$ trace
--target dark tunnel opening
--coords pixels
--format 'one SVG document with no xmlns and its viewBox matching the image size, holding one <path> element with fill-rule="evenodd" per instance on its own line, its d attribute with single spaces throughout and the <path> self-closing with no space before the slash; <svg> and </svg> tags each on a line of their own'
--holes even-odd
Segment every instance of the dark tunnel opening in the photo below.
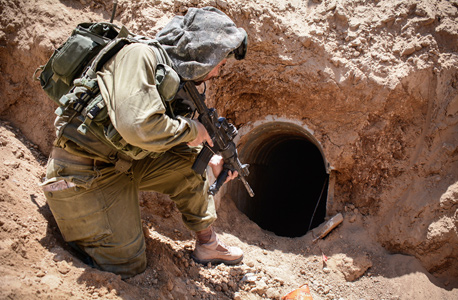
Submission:
<svg viewBox="0 0 458 300">
<path fill-rule="evenodd" d="M 305 235 L 309 230 L 315 228 L 323 222 L 326 215 L 326 210 L 328 191 L 328 178 L 327 163 L 318 142 L 310 134 L 297 125 L 284 122 L 272 122 L 258 127 L 244 137 L 244 142 L 240 150 L 240 157 L 243 162 L 250 164 L 250 173 L 248 180 L 255 193 L 255 198 L 249 197 L 241 183 L 233 183 L 229 189 L 238 208 L 263 229 L 284 237 L 297 237 Z"/>
</svg>

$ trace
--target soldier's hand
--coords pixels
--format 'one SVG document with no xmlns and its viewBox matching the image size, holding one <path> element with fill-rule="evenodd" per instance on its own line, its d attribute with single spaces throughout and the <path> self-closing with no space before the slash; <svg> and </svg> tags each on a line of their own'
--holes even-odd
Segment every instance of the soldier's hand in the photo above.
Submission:
<svg viewBox="0 0 458 300">
<path fill-rule="evenodd" d="M 203 124 L 196 120 L 191 120 L 197 125 L 198 133 L 196 139 L 188 143 L 189 146 L 197 146 L 201 144 L 206 141 L 209 145 L 211 147 L 213 147 L 213 142 L 211 139 L 211 138 L 208 133 Z"/>
<path fill-rule="evenodd" d="M 212 170 L 214 176 L 217 178 L 223 169 L 224 165 L 224 161 L 221 155 L 214 155 L 210 160 L 209 164 Z M 231 172 L 233 171 L 229 170 L 228 175 L 225 181 L 225 183 L 226 183 L 238 177 L 238 173 L 237 171 Z"/>
</svg>

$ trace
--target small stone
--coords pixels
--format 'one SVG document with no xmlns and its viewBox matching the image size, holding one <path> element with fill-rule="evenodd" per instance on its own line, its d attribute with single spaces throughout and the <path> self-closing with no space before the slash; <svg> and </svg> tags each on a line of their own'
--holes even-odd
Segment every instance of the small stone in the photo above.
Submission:
<svg viewBox="0 0 458 300">
<path fill-rule="evenodd" d="M 267 292 L 268 287 L 264 280 L 259 280 L 261 281 L 256 282 L 256 287 L 254 288 L 255 292 L 256 292 L 261 296 Z"/>
<path fill-rule="evenodd" d="M 46 275 L 44 271 L 40 270 L 38 272 L 37 270 L 36 276 L 42 278 L 40 277 L 44 277 Z"/>
<path fill-rule="evenodd" d="M 227 292 L 229 289 L 228 284 L 227 284 L 223 282 L 221 285 L 222 290 L 225 292 Z"/>
<path fill-rule="evenodd" d="M 411 43 L 409 44 L 405 47 L 404 48 L 401 53 L 402 56 L 407 56 L 413 54 L 415 51 L 415 44 Z"/>
<path fill-rule="evenodd" d="M 231 289 L 235 290 L 237 287 L 237 285 L 235 281 L 231 280 L 228 281 L 228 285 Z"/>
<path fill-rule="evenodd" d="M 247 275 L 246 273 L 242 279 L 242 282 L 249 282 L 251 283 L 256 281 L 257 280 L 257 276 L 253 273 L 247 273 Z"/>
<path fill-rule="evenodd" d="M 332 62 L 335 67 L 339 67 L 340 63 L 340 60 L 337 58 L 333 57 L 332 59 L 331 57 L 331 64 Z"/>
<path fill-rule="evenodd" d="M 268 288 L 266 291 L 266 296 L 270 299 L 280 299 L 281 295 L 279 291 L 277 289 L 273 288 Z"/>
<path fill-rule="evenodd" d="M 169 292 L 173 290 L 174 286 L 174 284 L 172 280 L 173 279 L 169 279 L 167 283 L 167 289 Z"/>
<path fill-rule="evenodd" d="M 57 267 L 59 272 L 64 275 L 68 273 L 70 271 L 70 267 L 66 261 L 64 260 L 65 261 L 61 261 L 57 263 Z"/>
<path fill-rule="evenodd" d="M 350 223 L 354 223 L 356 220 L 356 214 L 350 214 L 348 218 L 348 220 Z"/>
<path fill-rule="evenodd" d="M 43 285 L 48 286 L 51 290 L 56 289 L 61 285 L 62 281 L 62 279 L 57 276 L 48 274 L 41 279 L 41 285 Z"/>
<path fill-rule="evenodd" d="M 428 47 L 432 44 L 431 43 L 429 40 L 425 39 L 421 41 L 420 44 L 422 47 Z"/>
<path fill-rule="evenodd" d="M 311 44 L 312 40 L 311 37 L 300 37 L 299 40 L 305 48 L 308 48 Z"/>
<path fill-rule="evenodd" d="M 18 162 L 6 160 L 2 163 L 6 166 L 14 168 L 18 168 L 20 165 L 20 163 Z"/>
</svg>

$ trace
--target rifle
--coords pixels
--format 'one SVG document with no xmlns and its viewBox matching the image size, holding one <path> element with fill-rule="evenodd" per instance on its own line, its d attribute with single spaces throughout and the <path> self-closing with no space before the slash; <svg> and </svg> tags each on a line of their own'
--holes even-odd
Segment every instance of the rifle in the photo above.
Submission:
<svg viewBox="0 0 458 300">
<path fill-rule="evenodd" d="M 254 193 L 246 179 L 249 174 L 248 164 L 242 164 L 238 158 L 237 150 L 233 140 L 238 133 L 237 129 L 223 117 L 219 117 L 215 109 L 207 107 L 205 103 L 205 93 L 201 94 L 198 91 L 193 81 L 186 81 L 183 85 L 183 90 L 194 104 L 199 115 L 198 119 L 204 126 L 212 139 L 214 146 L 210 147 L 206 141 L 203 148 L 197 157 L 192 167 L 195 172 L 202 175 L 206 168 L 211 158 L 215 154 L 220 154 L 224 161 L 223 170 L 207 192 L 211 195 L 215 195 L 224 183 L 228 175 L 229 170 L 238 172 L 238 178 L 241 180 L 250 196 L 254 198 Z"/>
</svg>

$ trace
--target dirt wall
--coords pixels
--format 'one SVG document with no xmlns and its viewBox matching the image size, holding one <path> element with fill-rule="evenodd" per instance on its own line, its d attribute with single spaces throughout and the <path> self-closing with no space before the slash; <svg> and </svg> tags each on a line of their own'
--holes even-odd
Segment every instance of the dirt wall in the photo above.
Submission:
<svg viewBox="0 0 458 300">
<path fill-rule="evenodd" d="M 456 112 L 458 93 L 456 87 L 458 38 L 452 28 L 456 28 L 457 5 L 450 2 L 413 1 L 400 3 L 386 1 L 370 4 L 356 1 L 315 1 L 306 6 L 265 7 L 258 21 L 248 17 L 243 26 L 258 29 L 250 34 L 252 45 L 246 62 L 237 62 L 219 81 L 212 95 L 217 106 L 225 108 L 227 114 L 240 126 L 269 115 L 298 119 L 311 128 L 323 147 L 327 159 L 335 170 L 337 181 L 335 195 L 337 202 L 335 210 L 339 211 L 352 202 L 364 216 L 371 216 L 373 234 L 391 251 L 411 254 L 420 258 L 427 269 L 438 275 L 456 274 L 455 260 L 458 254 L 452 245 L 457 243 L 456 195 L 458 140 L 456 132 L 458 118 Z"/>
<path fill-rule="evenodd" d="M 175 14 L 185 12 L 187 6 L 215 6 L 224 11 L 249 33 L 249 51 L 245 61 L 227 63 L 219 79 L 213 81 L 208 92 L 209 101 L 239 127 L 271 115 L 299 120 L 312 130 L 315 137 L 322 145 L 327 159 L 336 173 L 335 202 L 332 211 L 343 211 L 346 205 L 354 205 L 365 220 L 368 230 L 390 251 L 410 254 L 419 258 L 427 270 L 438 276 L 458 278 L 457 245 L 458 138 L 456 132 L 458 121 L 458 22 L 458 5 L 457 1 L 275 1 L 141 1 L 120 1 L 116 18 L 134 32 L 152 35 Z M 55 106 L 32 79 L 32 74 L 66 38 L 75 25 L 83 21 L 106 21 L 111 14 L 111 1 L 45 1 L 1 0 L 0 47 L 0 117 L 18 128 L 45 153 L 49 152 L 54 136 L 52 124 Z"/>
</svg>

